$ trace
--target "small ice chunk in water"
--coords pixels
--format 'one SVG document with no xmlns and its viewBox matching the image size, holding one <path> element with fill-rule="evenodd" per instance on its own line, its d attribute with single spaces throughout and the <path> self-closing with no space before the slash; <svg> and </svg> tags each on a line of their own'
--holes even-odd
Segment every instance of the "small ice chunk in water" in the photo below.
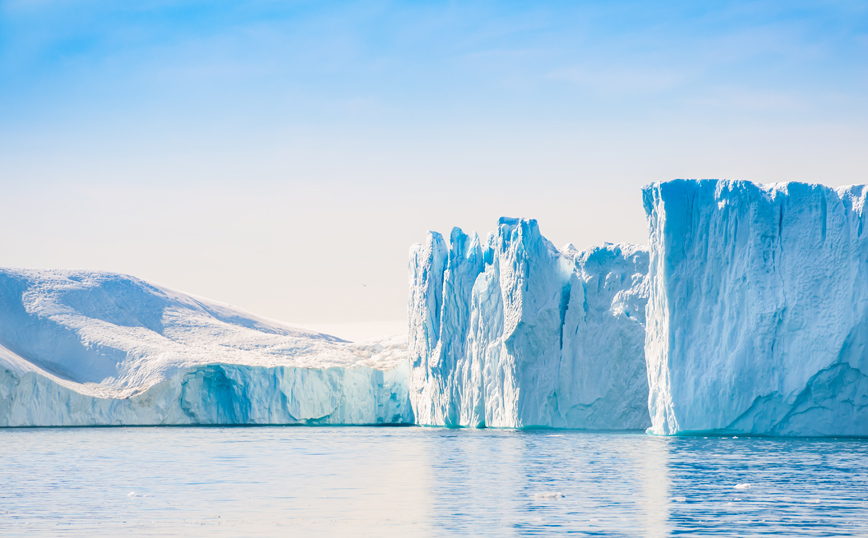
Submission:
<svg viewBox="0 0 868 538">
<path fill-rule="evenodd" d="M 150 494 L 144 494 L 133 491 L 132 491 L 128 493 L 127 497 L 132 499 L 133 498 L 139 498 L 152 497 L 152 495 Z"/>
<path fill-rule="evenodd" d="M 534 498 L 539 499 L 557 499 L 565 497 L 561 492 L 542 492 L 534 494 Z"/>
<path fill-rule="evenodd" d="M 673 501 L 678 502 L 686 502 L 687 498 L 683 496 L 678 496 L 673 498 Z"/>
<path fill-rule="evenodd" d="M 748 483 L 739 483 L 734 486 L 734 489 L 739 490 L 747 490 L 751 489 L 751 485 Z"/>
</svg>

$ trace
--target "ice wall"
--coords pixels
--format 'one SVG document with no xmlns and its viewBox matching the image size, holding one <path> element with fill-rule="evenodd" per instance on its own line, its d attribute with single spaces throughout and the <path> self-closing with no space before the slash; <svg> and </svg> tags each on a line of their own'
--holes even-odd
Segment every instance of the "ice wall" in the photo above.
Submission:
<svg viewBox="0 0 868 538">
<path fill-rule="evenodd" d="M 106 425 L 113 424 L 369 424 L 414 422 L 408 395 L 406 339 L 401 337 L 360 344 L 345 342 L 335 337 L 261 318 L 233 307 L 178 292 L 123 275 L 84 271 L 45 271 L 0 269 L 0 426 Z"/>
<path fill-rule="evenodd" d="M 661 434 L 709 431 L 785 435 L 868 435 L 868 237 L 865 233 L 866 186 L 832 189 L 824 186 L 793 183 L 764 186 L 738 181 L 678 181 L 650 185 L 644 189 L 644 204 L 650 226 L 650 292 L 645 353 L 649 370 L 652 431 Z"/>
<path fill-rule="evenodd" d="M 501 218 L 497 230 L 482 244 L 476 235 L 469 236 L 455 227 L 447 245 L 440 234 L 429 232 L 425 243 L 412 247 L 410 257 L 410 394 L 417 423 L 428 425 L 514 427 L 553 427 L 595 429 L 632 429 L 648 427 L 647 382 L 643 353 L 648 253 L 638 247 L 609 244 L 582 253 L 569 246 L 560 251 L 541 235 L 535 220 Z"/>
<path fill-rule="evenodd" d="M 405 363 L 386 371 L 365 367 L 345 368 L 335 367 L 323 369 L 212 364 L 185 369 L 133 396 L 125 398 L 104 398 L 77 391 L 51 377 L 32 371 L 20 372 L 0 366 L 0 426 L 189 425 L 288 424 L 408 424 L 414 421 L 407 400 L 407 367 Z"/>
</svg>

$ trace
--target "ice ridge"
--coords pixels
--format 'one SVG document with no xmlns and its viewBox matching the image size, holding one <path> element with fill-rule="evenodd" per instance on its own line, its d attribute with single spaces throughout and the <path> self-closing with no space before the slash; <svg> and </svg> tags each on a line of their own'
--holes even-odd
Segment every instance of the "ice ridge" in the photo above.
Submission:
<svg viewBox="0 0 868 538">
<path fill-rule="evenodd" d="M 643 353 L 648 253 L 640 247 L 608 244 L 580 253 L 570 246 L 560 251 L 540 234 L 536 220 L 500 218 L 497 230 L 482 243 L 476 234 L 469 235 L 454 227 L 448 245 L 440 234 L 430 231 L 424 243 L 411 247 L 409 270 L 411 292 L 409 304 L 410 392 L 415 416 L 418 424 L 483 427 L 546 427 L 596 429 L 638 429 L 650 425 L 647 408 L 648 387 Z"/>
</svg>

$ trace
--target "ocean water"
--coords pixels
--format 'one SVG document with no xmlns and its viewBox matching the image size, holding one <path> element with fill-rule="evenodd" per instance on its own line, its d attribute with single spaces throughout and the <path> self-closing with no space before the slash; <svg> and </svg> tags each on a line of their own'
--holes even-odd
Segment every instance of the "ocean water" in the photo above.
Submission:
<svg viewBox="0 0 868 538">
<path fill-rule="evenodd" d="M 577 534 L 591 536 L 661 536 L 698 534 L 741 535 L 868 535 L 868 440 L 794 439 L 713 437 L 665 438 L 644 435 L 555 431 L 456 430 L 429 428 L 281 427 L 231 428 L 105 428 L 0 430 L 0 536 L 508 536 Z"/>
</svg>

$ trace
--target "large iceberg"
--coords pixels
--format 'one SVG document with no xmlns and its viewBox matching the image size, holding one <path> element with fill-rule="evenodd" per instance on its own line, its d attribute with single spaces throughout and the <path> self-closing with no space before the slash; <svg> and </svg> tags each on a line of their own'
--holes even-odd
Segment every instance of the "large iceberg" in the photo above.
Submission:
<svg viewBox="0 0 868 538">
<path fill-rule="evenodd" d="M 512 427 L 548 427 L 594 429 L 636 429 L 649 427 L 647 378 L 643 352 L 648 253 L 640 247 L 607 244 L 581 253 L 569 245 L 560 251 L 541 235 L 536 220 L 501 218 L 497 230 L 482 244 L 476 234 L 468 235 L 455 227 L 448 246 L 440 234 L 430 231 L 424 243 L 410 248 L 410 383 L 411 399 L 417 423 L 425 425 Z"/>
<path fill-rule="evenodd" d="M 649 373 L 652 433 L 669 434 L 708 431 L 782 435 L 868 435 L 868 239 L 865 210 L 867 187 L 861 186 L 834 189 L 818 185 L 787 183 L 764 186 L 742 181 L 678 181 L 650 185 L 644 189 L 644 204 L 650 225 L 650 295 L 647 313 L 646 355 Z"/>
<path fill-rule="evenodd" d="M 231 307 L 157 286 L 132 277 L 102 272 L 13 270 L 0 269 L 0 426 L 203 424 L 372 424 L 413 422 L 407 387 L 408 365 L 404 336 L 365 344 L 350 344 L 337 338 L 258 317 Z"/>
</svg>

